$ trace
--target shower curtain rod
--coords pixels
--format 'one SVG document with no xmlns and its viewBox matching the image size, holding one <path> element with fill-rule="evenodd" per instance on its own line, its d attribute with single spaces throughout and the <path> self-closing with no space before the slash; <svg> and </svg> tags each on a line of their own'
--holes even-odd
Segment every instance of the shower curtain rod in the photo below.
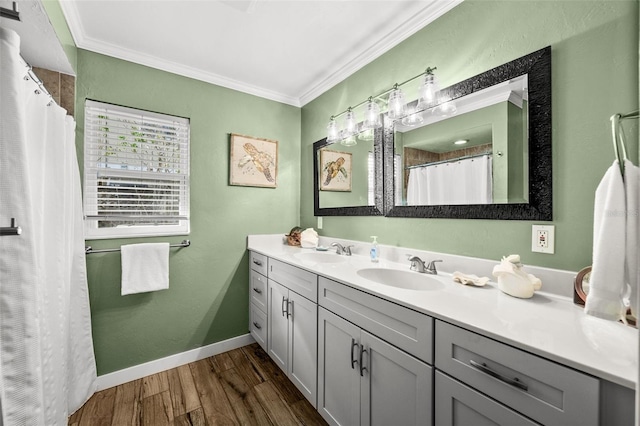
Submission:
<svg viewBox="0 0 640 426">
<path fill-rule="evenodd" d="M 121 249 L 120 248 L 108 249 L 103 249 L 93 250 L 91 246 L 86 246 L 85 249 L 85 254 L 101 253 L 110 252 L 114 252 L 121 251 Z M 168 247 L 177 248 L 185 248 L 190 246 L 191 245 L 190 240 L 183 240 L 181 243 L 177 244 L 172 244 Z"/>
<path fill-rule="evenodd" d="M 46 106 L 50 106 L 52 102 L 58 104 L 53 97 L 44 85 L 44 83 L 37 76 L 33 70 L 33 67 L 20 55 L 20 59 L 23 63 L 23 64 L 27 69 L 27 76 L 25 76 L 25 80 L 29 78 L 34 81 L 38 87 L 35 94 L 44 94 L 49 97 L 50 101 Z"/>
<path fill-rule="evenodd" d="M 430 166 L 453 162 L 468 159 L 476 158 L 481 157 L 487 155 L 492 155 L 492 153 L 485 153 L 483 154 L 469 155 L 467 156 L 459 157 L 447 160 L 438 161 L 434 162 L 426 163 L 415 165 L 405 167 L 405 170 Z M 496 155 L 501 156 L 501 152 Z"/>
</svg>

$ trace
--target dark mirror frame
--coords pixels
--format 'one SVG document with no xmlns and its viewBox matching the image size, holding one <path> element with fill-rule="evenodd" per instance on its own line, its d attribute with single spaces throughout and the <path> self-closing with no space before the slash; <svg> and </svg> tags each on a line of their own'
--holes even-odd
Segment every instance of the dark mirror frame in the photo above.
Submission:
<svg viewBox="0 0 640 426">
<path fill-rule="evenodd" d="M 375 130 L 373 144 L 374 152 L 375 180 L 375 205 L 371 206 L 356 206 L 325 208 L 321 208 L 319 204 L 320 192 L 319 187 L 319 157 L 318 153 L 320 149 L 335 144 L 327 143 L 326 138 L 313 143 L 313 162 L 314 184 L 314 216 L 380 216 L 384 215 L 384 202 L 383 191 L 384 187 L 383 180 L 384 173 L 383 150 L 383 143 L 384 133 L 382 128 Z"/>
<path fill-rule="evenodd" d="M 444 89 L 445 95 L 451 99 L 456 99 L 505 81 L 528 74 L 529 136 L 529 203 L 507 204 L 408 206 L 394 206 L 394 127 L 385 116 L 384 138 L 384 181 L 385 215 L 389 217 L 484 219 L 507 220 L 531 220 L 552 221 L 552 128 L 551 105 L 551 46 L 542 49 L 497 67 Z"/>
</svg>

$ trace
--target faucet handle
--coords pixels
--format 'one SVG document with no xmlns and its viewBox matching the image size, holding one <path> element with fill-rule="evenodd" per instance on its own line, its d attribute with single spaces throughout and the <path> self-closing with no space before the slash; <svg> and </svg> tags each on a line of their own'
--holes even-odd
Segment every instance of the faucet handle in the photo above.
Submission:
<svg viewBox="0 0 640 426">
<path fill-rule="evenodd" d="M 434 274 L 437 274 L 437 272 L 435 264 L 437 262 L 443 262 L 443 260 L 431 260 L 433 261 L 429 262 L 426 268 L 429 271 Z"/>
<path fill-rule="evenodd" d="M 343 249 L 346 256 L 351 256 L 352 254 L 351 248 L 355 246 L 353 245 L 349 245 L 343 248 Z"/>
</svg>

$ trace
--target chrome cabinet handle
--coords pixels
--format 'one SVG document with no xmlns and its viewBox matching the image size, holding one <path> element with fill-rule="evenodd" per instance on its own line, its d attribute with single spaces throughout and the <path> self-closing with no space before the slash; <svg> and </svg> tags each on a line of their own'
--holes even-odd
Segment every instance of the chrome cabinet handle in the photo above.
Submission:
<svg viewBox="0 0 640 426">
<path fill-rule="evenodd" d="M 290 301 L 288 298 L 286 306 L 287 307 L 286 311 L 286 315 L 288 319 L 293 313 L 293 301 Z"/>
<path fill-rule="evenodd" d="M 262 328 L 257 322 L 253 322 L 253 325 L 259 330 Z"/>
<path fill-rule="evenodd" d="M 516 378 L 512 379 L 504 376 L 488 367 L 485 363 L 478 363 L 471 359 L 469 362 L 470 365 L 478 370 L 499 380 L 507 384 L 520 389 L 524 391 L 528 391 L 528 386 L 521 382 Z"/>
<path fill-rule="evenodd" d="M 363 365 L 363 354 L 367 352 L 363 345 L 360 345 L 359 361 L 360 367 L 360 376 L 363 377 L 364 375 L 364 371 L 368 369 Z"/>
<path fill-rule="evenodd" d="M 358 344 L 353 337 L 352 339 L 351 346 L 351 368 L 354 369 L 355 365 L 358 361 L 355 359 L 354 354 L 354 347 L 357 347 L 358 345 Z"/>
<path fill-rule="evenodd" d="M 284 296 L 282 298 L 282 302 L 281 306 L 282 316 L 285 316 L 285 302 L 286 300 Z"/>
<path fill-rule="evenodd" d="M 252 259 L 254 260 L 252 260 L 254 264 L 258 266 L 262 266 L 262 262 L 258 260 Z"/>
<path fill-rule="evenodd" d="M 262 294 L 262 290 L 261 290 L 258 288 L 253 288 L 253 291 L 259 294 Z"/>
</svg>

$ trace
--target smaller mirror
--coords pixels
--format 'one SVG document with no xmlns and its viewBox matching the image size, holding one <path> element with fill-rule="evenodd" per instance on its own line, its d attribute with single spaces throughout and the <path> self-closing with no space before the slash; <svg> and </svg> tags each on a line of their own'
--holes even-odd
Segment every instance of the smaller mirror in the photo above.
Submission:
<svg viewBox="0 0 640 426">
<path fill-rule="evenodd" d="M 313 148 L 314 183 L 314 216 L 350 216 L 383 215 L 383 166 L 382 151 L 383 131 L 379 129 L 368 133 L 363 132 L 347 144 L 335 143 L 327 143 L 326 138 L 314 143 Z"/>
</svg>

